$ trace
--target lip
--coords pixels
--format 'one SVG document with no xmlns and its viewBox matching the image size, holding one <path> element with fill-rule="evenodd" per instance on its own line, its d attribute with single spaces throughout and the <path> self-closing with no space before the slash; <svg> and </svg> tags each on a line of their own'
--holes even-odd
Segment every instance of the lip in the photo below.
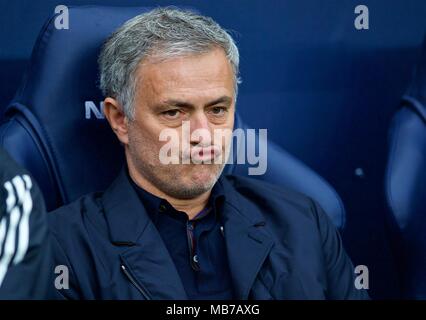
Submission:
<svg viewBox="0 0 426 320">
<path fill-rule="evenodd" d="M 192 161 L 194 161 L 198 163 L 201 162 L 208 162 L 212 163 L 214 159 L 220 156 L 222 152 L 220 148 L 216 146 L 212 145 L 213 146 L 203 147 L 193 147 L 191 150 L 191 157 Z"/>
</svg>

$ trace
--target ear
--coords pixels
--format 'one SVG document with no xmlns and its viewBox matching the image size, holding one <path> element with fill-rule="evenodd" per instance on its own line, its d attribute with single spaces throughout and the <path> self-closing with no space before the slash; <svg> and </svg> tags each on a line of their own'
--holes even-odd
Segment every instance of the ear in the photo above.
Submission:
<svg viewBox="0 0 426 320">
<path fill-rule="evenodd" d="M 125 114 L 120 104 L 115 98 L 107 97 L 104 101 L 104 114 L 112 129 L 122 144 L 127 145 L 128 143 L 128 119 Z"/>
</svg>

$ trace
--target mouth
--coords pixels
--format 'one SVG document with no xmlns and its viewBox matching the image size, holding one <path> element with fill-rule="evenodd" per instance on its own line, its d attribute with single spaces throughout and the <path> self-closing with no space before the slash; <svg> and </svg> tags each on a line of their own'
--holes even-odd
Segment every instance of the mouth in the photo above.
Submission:
<svg viewBox="0 0 426 320">
<path fill-rule="evenodd" d="M 193 147 L 191 150 L 191 159 L 193 163 L 213 163 L 214 159 L 215 159 L 222 155 L 222 152 L 220 148 L 216 146 L 212 145 L 213 146 L 203 147 Z"/>
</svg>

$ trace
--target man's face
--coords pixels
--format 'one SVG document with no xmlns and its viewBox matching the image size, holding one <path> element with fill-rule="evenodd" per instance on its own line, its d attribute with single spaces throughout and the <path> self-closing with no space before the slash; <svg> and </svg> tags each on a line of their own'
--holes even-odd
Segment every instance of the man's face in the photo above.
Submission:
<svg viewBox="0 0 426 320">
<path fill-rule="evenodd" d="M 164 193 L 175 198 L 194 198 L 204 193 L 213 187 L 225 164 L 225 155 L 229 149 L 229 137 L 220 141 L 214 141 L 214 129 L 225 129 L 229 132 L 233 129 L 235 104 L 233 70 L 222 49 L 214 49 L 206 54 L 178 57 L 168 60 L 159 62 L 147 61 L 139 66 L 137 73 L 137 90 L 134 102 L 134 119 L 129 122 L 128 129 L 127 161 L 136 169 L 139 174 Z M 168 142 L 159 140 L 161 132 L 166 129 L 175 130 L 179 140 L 179 164 L 165 164 L 160 161 L 160 149 Z M 183 142 L 182 127 L 184 120 L 190 128 L 190 141 Z M 183 164 L 184 159 L 188 159 L 189 155 L 200 156 L 206 163 L 197 163 Z M 206 140 L 191 134 L 196 130 L 210 133 L 212 141 Z M 223 157 L 221 163 L 214 163 L 218 156 Z"/>
</svg>

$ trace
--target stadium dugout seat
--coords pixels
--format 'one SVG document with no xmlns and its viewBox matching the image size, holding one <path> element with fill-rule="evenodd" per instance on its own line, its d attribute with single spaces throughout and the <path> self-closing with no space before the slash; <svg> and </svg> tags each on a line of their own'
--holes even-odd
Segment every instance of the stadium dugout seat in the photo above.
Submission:
<svg viewBox="0 0 426 320">
<path fill-rule="evenodd" d="M 0 128 L 0 143 L 16 160 L 33 174 L 42 189 L 49 210 L 74 200 L 86 193 L 105 189 L 109 184 L 122 166 L 124 159 L 122 149 L 103 116 L 100 103 L 103 99 L 98 87 L 97 57 L 101 46 L 106 37 L 126 20 L 147 10 L 148 8 L 85 6 L 69 8 L 70 29 L 55 29 L 55 15 L 49 18 L 43 27 L 35 44 L 27 72 L 12 102 L 6 107 Z M 337 227 L 342 228 L 345 221 L 345 211 L 341 199 L 335 191 L 326 181 L 297 159 L 269 140 L 268 145 L 268 167 L 265 175 L 255 177 L 304 193 L 317 201 L 324 209 Z M 248 164 L 240 165 L 233 164 L 226 167 L 225 172 L 242 175 L 247 175 Z M 248 126 L 243 123 L 244 111 L 236 117 L 236 128 L 244 128 Z"/>
<path fill-rule="evenodd" d="M 402 99 L 400 107 L 392 121 L 389 138 L 389 152 L 385 183 L 386 199 L 389 211 L 389 230 L 397 258 L 401 287 L 404 298 L 415 299 L 426 299 L 426 37 L 425 39 L 421 59 L 415 70 L 411 84 Z"/>
</svg>

